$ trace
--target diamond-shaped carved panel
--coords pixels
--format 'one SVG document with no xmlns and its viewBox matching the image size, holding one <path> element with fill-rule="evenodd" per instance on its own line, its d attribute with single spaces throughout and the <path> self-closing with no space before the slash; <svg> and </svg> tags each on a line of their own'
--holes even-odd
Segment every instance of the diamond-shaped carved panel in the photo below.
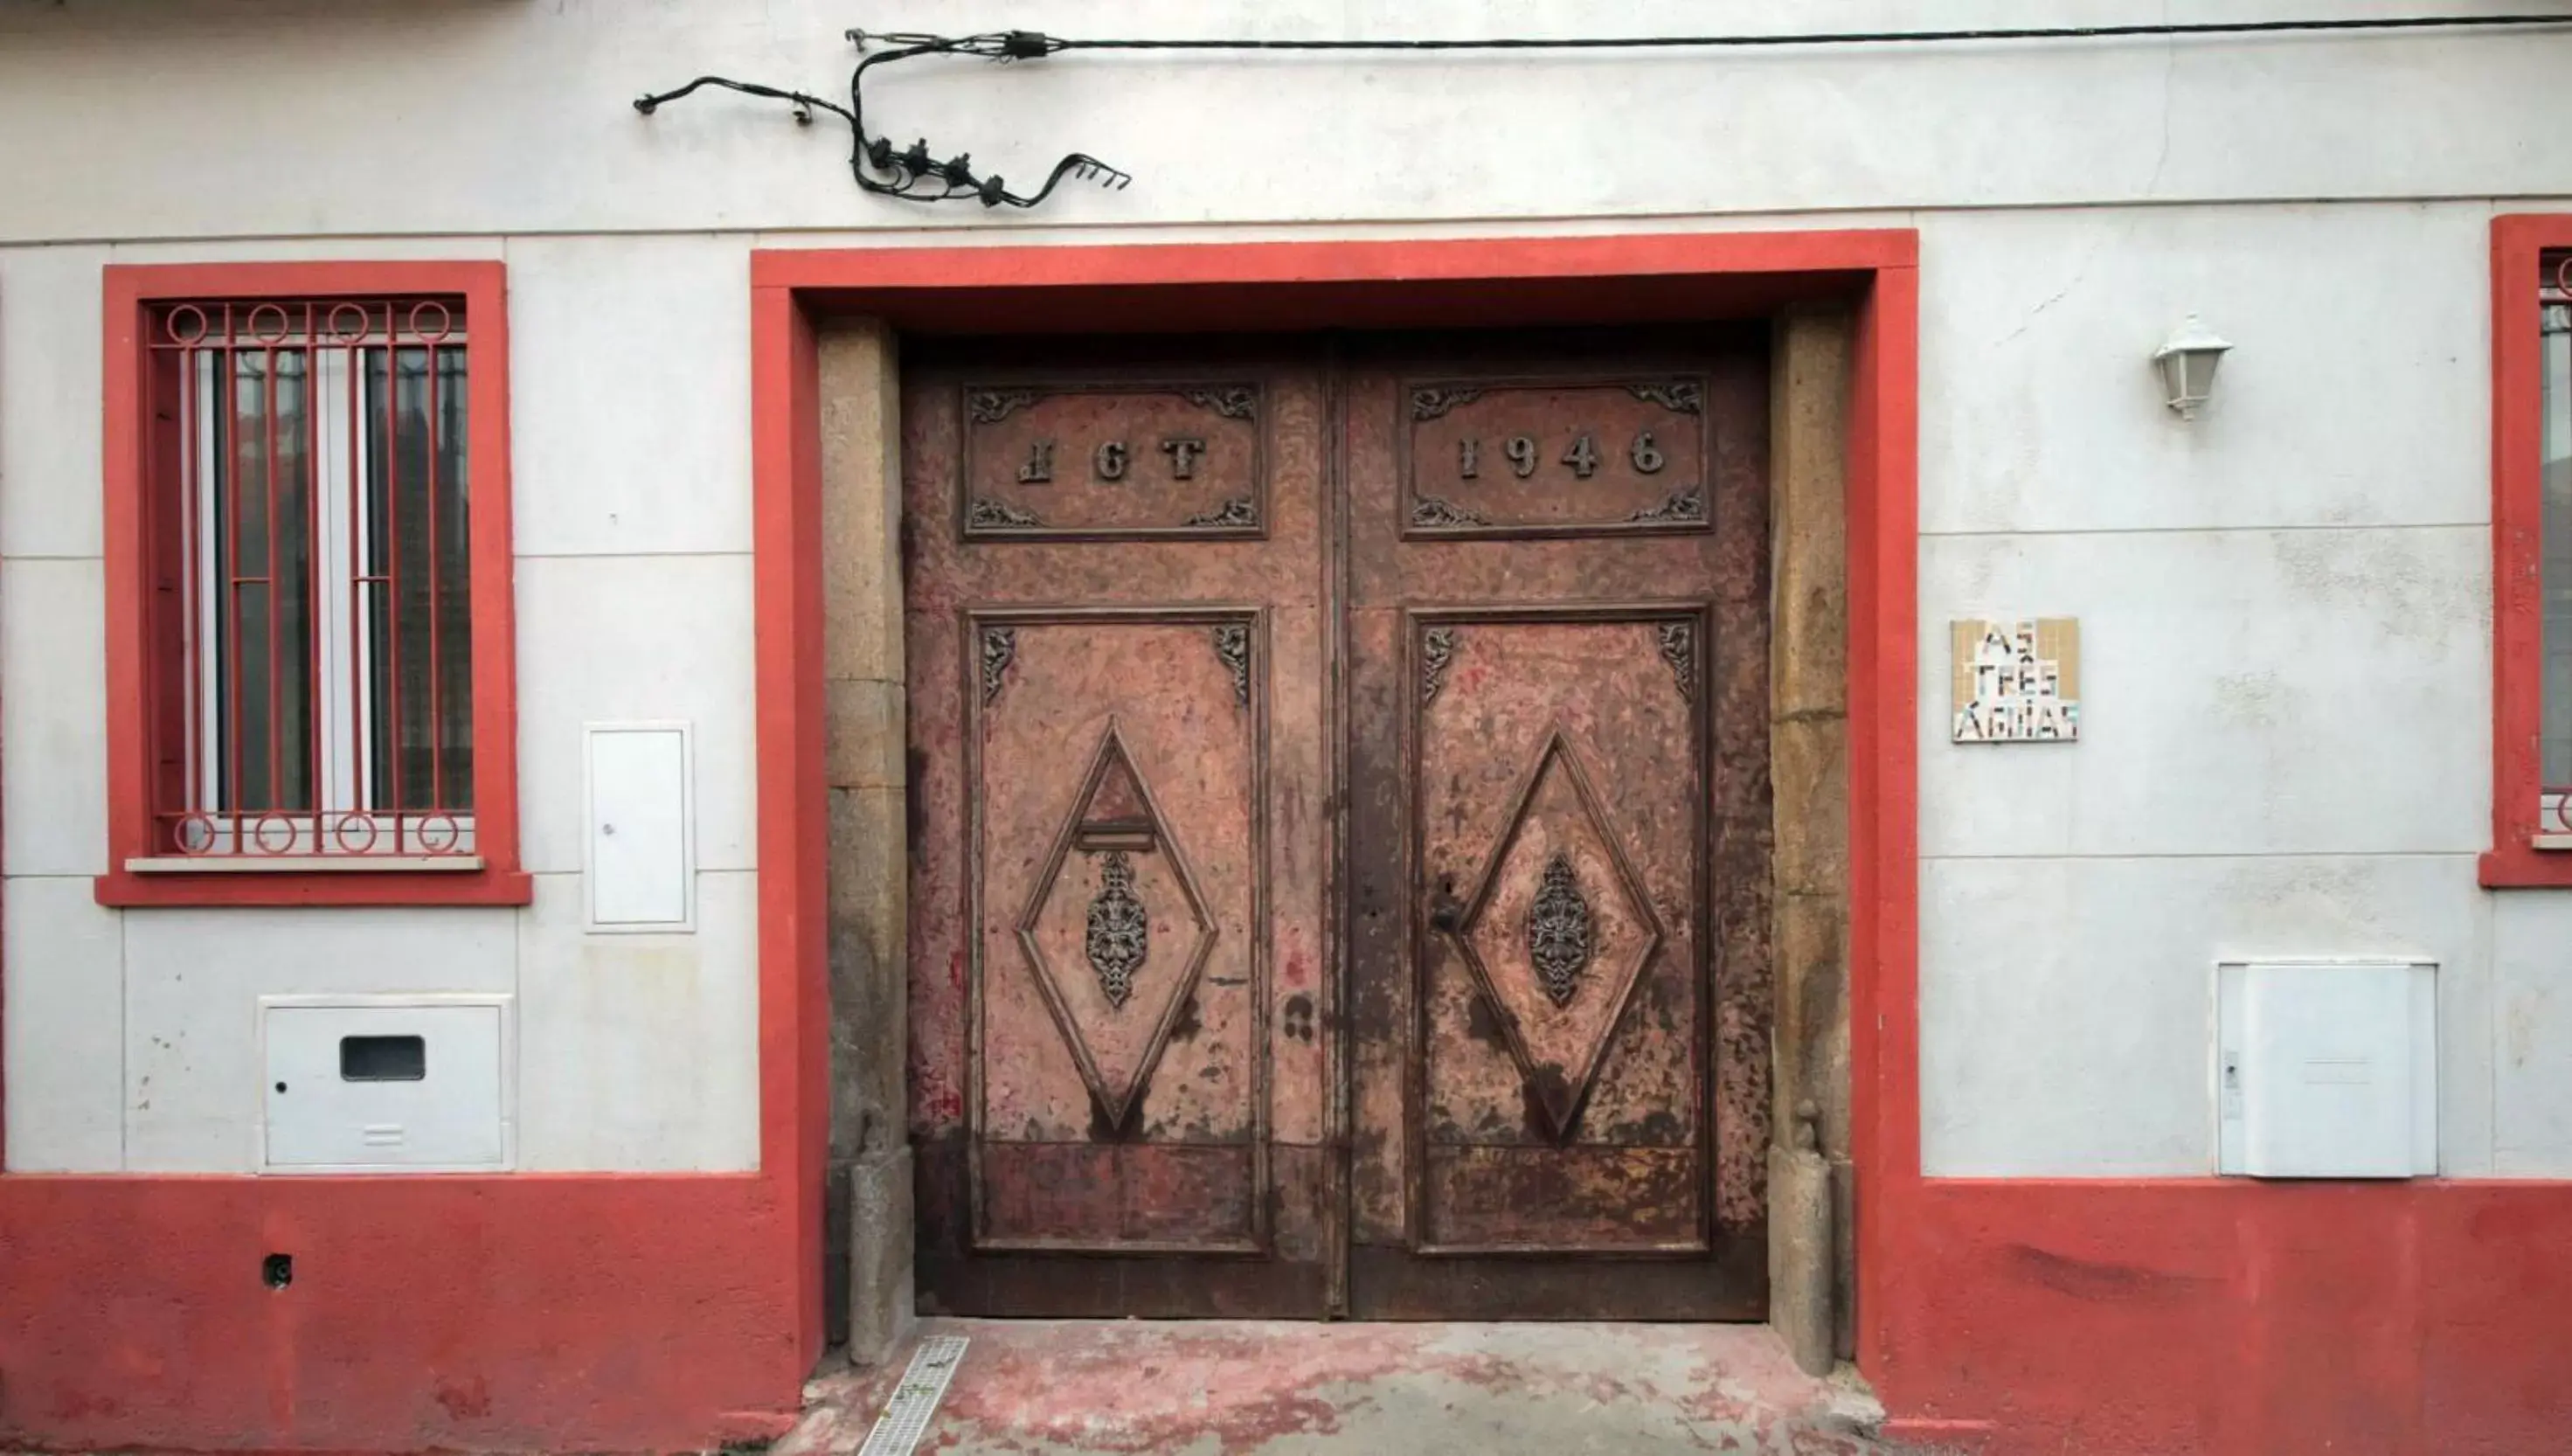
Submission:
<svg viewBox="0 0 2572 1456">
<path fill-rule="evenodd" d="M 1548 735 L 1513 804 L 1503 834 L 1452 933 L 1481 992 L 1496 1007 L 1513 1059 L 1558 1138 L 1568 1136 L 1638 979 L 1662 940 L 1663 928 L 1579 755 L 1559 724 Z"/>
<path fill-rule="evenodd" d="M 1015 930 L 1038 987 L 1106 1126 L 1122 1129 L 1135 1108 L 1217 938 L 1203 895 L 1174 837 L 1111 721 L 1092 758 Z"/>
</svg>

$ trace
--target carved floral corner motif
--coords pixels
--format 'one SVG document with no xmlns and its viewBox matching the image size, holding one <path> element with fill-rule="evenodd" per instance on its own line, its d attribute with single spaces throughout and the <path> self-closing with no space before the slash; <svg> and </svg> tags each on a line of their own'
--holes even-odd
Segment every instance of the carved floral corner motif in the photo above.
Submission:
<svg viewBox="0 0 2572 1456">
<path fill-rule="evenodd" d="M 1223 623 L 1212 627 L 1212 640 L 1216 654 L 1230 674 L 1238 705 L 1246 709 L 1250 701 L 1250 628 L 1244 623 Z"/>
<path fill-rule="evenodd" d="M 1696 682 L 1695 628 L 1693 623 L 1683 620 L 1660 623 L 1656 629 L 1659 654 L 1670 670 L 1682 699 L 1692 701 Z"/>
<path fill-rule="evenodd" d="M 996 699 L 1016 652 L 1015 632 L 1013 628 L 1000 626 L 985 626 L 980 634 L 980 686 L 982 703 L 987 706 Z"/>
<path fill-rule="evenodd" d="M 1415 527 L 1452 527 L 1489 525 L 1489 518 L 1477 510 L 1438 496 L 1425 494 L 1414 498 L 1410 514 L 1411 522 Z"/>
<path fill-rule="evenodd" d="M 1181 389 L 1181 396 L 1189 402 L 1208 409 L 1225 418 L 1250 419 L 1256 416 L 1259 392 L 1254 385 L 1224 385 Z"/>
<path fill-rule="evenodd" d="M 1417 422 L 1441 417 L 1456 407 L 1479 399 L 1485 391 L 1480 387 L 1468 385 L 1427 385 L 1413 388 L 1410 398 L 1412 417 Z"/>
<path fill-rule="evenodd" d="M 1256 526 L 1259 522 L 1257 507 L 1254 501 L 1248 497 L 1232 497 L 1218 505 L 1191 515 L 1183 522 L 1186 526 L 1198 528 L 1232 528 Z"/>
<path fill-rule="evenodd" d="M 1700 381 L 1691 377 L 1661 381 L 1635 382 L 1627 385 L 1627 391 L 1636 399 L 1656 404 L 1675 413 L 1696 414 L 1703 411 L 1703 387 Z"/>
<path fill-rule="evenodd" d="M 1707 518 L 1705 498 L 1700 486 L 1690 484 L 1679 488 L 1658 505 L 1638 510 L 1627 517 L 1629 522 L 1660 524 L 1702 524 Z"/>
<path fill-rule="evenodd" d="M 966 398 L 968 418 L 974 424 L 996 423 L 1018 409 L 1034 402 L 1039 395 L 1032 389 L 977 389 L 968 391 Z"/>
<path fill-rule="evenodd" d="M 1436 698 L 1443 687 L 1445 674 L 1453 658 L 1458 638 L 1456 629 L 1449 627 L 1431 627 L 1422 636 L 1422 665 L 1421 700 L 1424 707 Z"/>
<path fill-rule="evenodd" d="M 977 497 L 969 503 L 966 518 L 967 528 L 979 530 L 1008 530 L 1040 527 L 1044 523 L 1035 513 L 1000 501 Z"/>
</svg>

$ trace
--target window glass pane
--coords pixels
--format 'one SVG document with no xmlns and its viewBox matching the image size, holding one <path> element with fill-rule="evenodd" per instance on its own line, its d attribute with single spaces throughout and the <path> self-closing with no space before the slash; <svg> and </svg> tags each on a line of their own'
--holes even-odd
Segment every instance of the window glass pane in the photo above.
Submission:
<svg viewBox="0 0 2572 1456">
<path fill-rule="evenodd" d="M 436 564 L 438 637 L 438 728 L 441 744 L 438 796 L 443 807 L 456 811 L 471 809 L 473 762 L 469 521 L 466 441 L 468 396 L 464 349 L 451 347 L 436 350 Z"/>
<path fill-rule="evenodd" d="M 205 774 L 214 807 L 237 812 L 308 811 L 314 808 L 312 557 L 311 404 L 306 356 L 302 350 L 245 349 L 201 371 L 203 412 L 219 424 L 200 442 L 208 568 L 201 583 L 211 640 L 202 692 L 211 705 L 219 752 Z"/>
<path fill-rule="evenodd" d="M 372 802 L 381 809 L 459 812 L 470 809 L 470 607 L 464 478 L 465 374 L 463 349 L 408 347 L 372 352 L 366 365 L 370 439 L 368 558 L 376 579 L 369 594 Z"/>
<path fill-rule="evenodd" d="M 274 579 L 270 594 L 277 617 L 273 642 L 277 696 L 270 759 L 276 809 L 315 809 L 315 687 L 312 407 L 308 352 L 294 350 L 277 352 L 272 359 L 272 435 L 268 447 Z"/>
<path fill-rule="evenodd" d="M 2540 760 L 2544 785 L 2550 790 L 2572 786 L 2572 303 L 2549 286 L 2541 313 L 2542 443 L 2543 449 L 2540 582 L 2543 605 L 2543 695 Z"/>
</svg>

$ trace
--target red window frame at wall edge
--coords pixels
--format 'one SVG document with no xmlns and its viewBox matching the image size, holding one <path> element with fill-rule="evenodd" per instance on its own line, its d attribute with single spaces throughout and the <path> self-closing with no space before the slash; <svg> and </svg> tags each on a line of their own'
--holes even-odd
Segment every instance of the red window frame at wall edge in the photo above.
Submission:
<svg viewBox="0 0 2572 1456">
<path fill-rule="evenodd" d="M 108 869 L 94 880 L 96 900 L 107 907 L 525 905 L 532 899 L 532 880 L 519 869 L 505 265 L 494 260 L 146 265 L 104 267 L 103 493 L 107 693 Z M 468 323 L 468 448 L 472 462 L 470 543 L 476 849 L 483 862 L 477 870 L 407 872 L 363 868 L 135 872 L 126 864 L 153 855 L 150 746 L 146 726 L 150 683 L 157 668 L 145 609 L 149 470 L 147 320 L 150 307 L 167 302 L 425 294 L 462 296 Z"/>
<path fill-rule="evenodd" d="M 2540 586 L 2542 518 L 2542 383 L 2538 320 L 2541 259 L 2548 250 L 2572 249 L 2572 214 L 2500 216 L 2494 219 L 2491 236 L 2493 663 L 2492 843 L 2480 860 L 2480 883 L 2493 889 L 2572 887 L 2572 851 L 2538 848 L 2541 763 L 2543 601 Z"/>
</svg>

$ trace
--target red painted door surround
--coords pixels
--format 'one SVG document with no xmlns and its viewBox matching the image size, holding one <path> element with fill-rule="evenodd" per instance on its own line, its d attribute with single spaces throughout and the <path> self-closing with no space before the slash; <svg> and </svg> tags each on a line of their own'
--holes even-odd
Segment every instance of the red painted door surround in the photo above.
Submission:
<svg viewBox="0 0 2572 1456">
<path fill-rule="evenodd" d="M 1114 332 L 1139 309 L 1213 329 L 1401 328 L 1748 317 L 1812 296 L 1853 298 L 1862 310 L 1850 437 L 1853 1151 L 1858 1171 L 1859 1359 L 1905 1433 L 1996 1452 L 2540 1453 L 2565 1450 L 2572 1289 L 2572 1191 L 2559 1184 L 2429 1182 L 2368 1187 L 2285 1187 L 2210 1181 L 1947 1180 L 1921 1177 L 1916 1003 L 1916 580 L 1917 237 L 1886 231 L 1267 244 L 760 252 L 752 267 L 760 895 L 762 1171 L 734 1176 L 322 1179 L 0 1176 L 0 1436 L 59 1447 L 673 1447 L 779 1430 L 820 1347 L 821 1156 L 826 1132 L 819 439 L 813 321 L 836 311 L 872 313 L 911 333 Z M 265 1253 L 296 1255 L 289 1289 L 260 1281 Z"/>
</svg>

